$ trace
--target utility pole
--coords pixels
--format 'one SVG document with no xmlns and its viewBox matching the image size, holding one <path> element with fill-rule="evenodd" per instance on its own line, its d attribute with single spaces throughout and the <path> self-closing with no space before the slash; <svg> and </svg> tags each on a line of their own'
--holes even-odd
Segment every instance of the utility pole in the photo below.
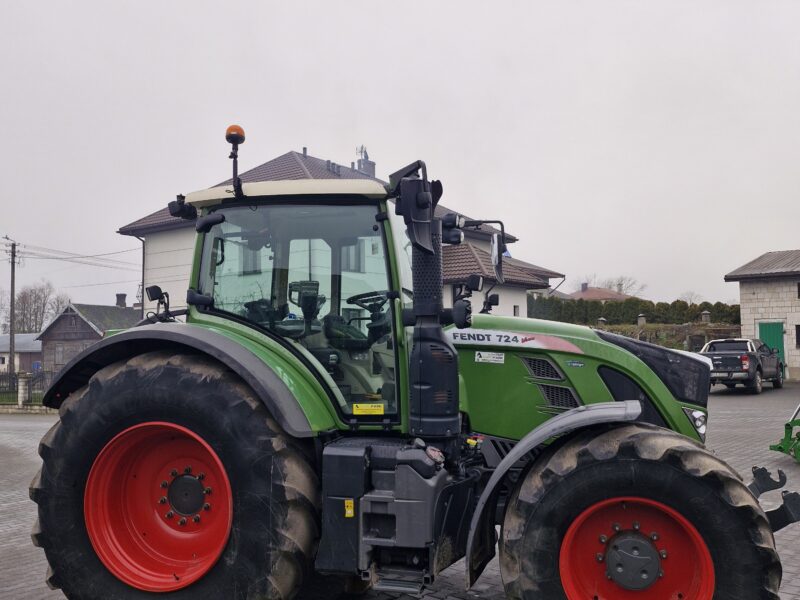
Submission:
<svg viewBox="0 0 800 600">
<path fill-rule="evenodd" d="M 17 243 L 6 236 L 4 238 L 10 242 L 11 250 L 11 267 L 10 290 L 9 317 L 9 361 L 8 372 L 12 377 L 16 373 L 15 362 L 15 275 Z"/>
</svg>

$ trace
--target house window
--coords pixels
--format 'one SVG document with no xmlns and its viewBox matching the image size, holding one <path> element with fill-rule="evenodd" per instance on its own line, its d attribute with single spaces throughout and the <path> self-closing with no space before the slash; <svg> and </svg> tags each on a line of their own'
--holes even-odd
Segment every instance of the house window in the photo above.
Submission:
<svg viewBox="0 0 800 600">
<path fill-rule="evenodd" d="M 252 249 L 246 246 L 241 246 L 241 255 L 242 275 L 252 275 L 261 273 L 261 253 L 259 249 Z"/>
<path fill-rule="evenodd" d="M 0 357 L 0 365 L 5 365 L 6 363 L 6 358 L 4 357 Z"/>
<path fill-rule="evenodd" d="M 796 325 L 796 347 L 799 348 L 800 348 L 800 325 Z"/>
<path fill-rule="evenodd" d="M 798 299 L 800 299 L 800 282 L 797 283 L 798 295 Z"/>
<path fill-rule="evenodd" d="M 365 272 L 365 264 L 363 243 L 360 241 L 351 246 L 342 247 L 341 264 L 341 272 L 354 272 L 361 273 Z"/>
<path fill-rule="evenodd" d="M 513 316 L 517 317 L 520 316 L 520 312 L 519 305 L 514 305 L 513 308 Z"/>
<path fill-rule="evenodd" d="M 55 344 L 54 353 L 54 363 L 57 365 L 64 365 L 64 348 L 63 344 Z"/>
</svg>

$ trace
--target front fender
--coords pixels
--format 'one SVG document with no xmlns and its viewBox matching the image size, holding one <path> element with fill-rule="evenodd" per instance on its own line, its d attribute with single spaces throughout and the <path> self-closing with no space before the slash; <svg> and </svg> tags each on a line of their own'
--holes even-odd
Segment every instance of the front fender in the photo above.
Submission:
<svg viewBox="0 0 800 600">
<path fill-rule="evenodd" d="M 554 417 L 530 432 L 516 444 L 495 469 L 479 499 L 472 517 L 466 549 L 466 584 L 467 590 L 473 586 L 494 554 L 495 540 L 495 526 L 493 520 L 497 500 L 498 486 L 514 464 L 532 450 L 554 437 L 596 424 L 619 422 L 632 422 L 639 418 L 642 411 L 641 404 L 636 399 L 623 402 L 599 403 L 577 407 Z"/>
<path fill-rule="evenodd" d="M 236 340 L 207 328 L 187 324 L 170 323 L 143 326 L 128 330 L 101 340 L 78 355 L 63 368 L 44 395 L 42 404 L 56 409 L 68 395 L 86 384 L 97 371 L 115 362 L 148 352 L 164 349 L 192 351 L 208 355 L 225 365 L 242 378 L 253 390 L 285 431 L 295 437 L 312 437 L 319 426 L 332 428 L 336 425 L 331 417 L 329 423 L 314 422 L 317 427 L 312 428 L 309 420 L 290 387 L 266 362 Z"/>
</svg>

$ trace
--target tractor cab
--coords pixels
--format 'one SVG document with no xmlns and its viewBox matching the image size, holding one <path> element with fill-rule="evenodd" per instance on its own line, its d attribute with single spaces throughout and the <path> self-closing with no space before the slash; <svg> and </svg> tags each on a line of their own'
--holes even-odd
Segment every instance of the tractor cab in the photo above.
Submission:
<svg viewBox="0 0 800 600">
<path fill-rule="evenodd" d="M 248 188 L 246 203 L 233 202 L 208 207 L 198 223 L 202 234 L 199 278 L 196 291 L 207 310 L 248 323 L 310 354 L 332 378 L 345 401 L 340 408 L 345 416 L 378 415 L 389 417 L 397 414 L 395 333 L 392 300 L 402 295 L 412 297 L 407 287 L 393 285 L 386 237 L 376 217 L 382 214 L 378 200 L 355 195 L 333 196 L 326 195 L 256 196 Z"/>
</svg>

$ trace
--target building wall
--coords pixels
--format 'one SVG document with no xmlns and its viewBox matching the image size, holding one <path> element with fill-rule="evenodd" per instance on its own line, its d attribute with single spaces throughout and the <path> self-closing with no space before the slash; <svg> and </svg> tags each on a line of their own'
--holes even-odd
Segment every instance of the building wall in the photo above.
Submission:
<svg viewBox="0 0 800 600">
<path fill-rule="evenodd" d="M 800 380 L 800 341 L 797 329 L 800 324 L 800 293 L 800 279 L 788 279 L 784 280 L 740 281 L 740 295 L 742 330 L 742 336 L 747 338 L 758 337 L 758 324 L 762 322 L 782 322 L 784 326 L 784 345 L 787 367 L 787 378 Z"/>
<path fill-rule="evenodd" d="M 53 323 L 41 337 L 42 345 L 42 355 L 43 369 L 48 372 L 58 372 L 73 358 L 79 353 L 93 344 L 102 337 L 80 317 L 72 313 L 64 313 Z"/>
<path fill-rule="evenodd" d="M 152 233 L 145 235 L 144 282 L 145 287 L 152 285 L 157 285 L 170 296 L 171 308 L 177 309 L 186 307 L 186 292 L 189 286 L 189 281 L 193 259 L 196 234 L 194 227 L 184 228 Z M 145 294 L 143 300 L 145 313 L 156 310 L 156 303 L 148 301 Z"/>
<path fill-rule="evenodd" d="M 15 372 L 32 372 L 34 363 L 42 361 L 42 353 L 38 352 L 15 352 Z M 0 352 L 0 373 L 7 372 L 10 362 L 10 356 L 8 352 Z"/>
<path fill-rule="evenodd" d="M 522 288 L 505 285 L 497 285 L 490 293 L 499 295 L 500 304 L 492 309 L 492 314 L 500 316 L 514 316 L 527 317 L 527 291 Z M 482 307 L 484 296 L 483 292 L 474 293 L 471 299 L 473 314 L 479 313 Z M 453 303 L 453 286 L 446 284 L 443 296 L 444 304 L 445 308 L 451 308 Z M 518 314 L 515 316 L 515 307 Z"/>
</svg>

